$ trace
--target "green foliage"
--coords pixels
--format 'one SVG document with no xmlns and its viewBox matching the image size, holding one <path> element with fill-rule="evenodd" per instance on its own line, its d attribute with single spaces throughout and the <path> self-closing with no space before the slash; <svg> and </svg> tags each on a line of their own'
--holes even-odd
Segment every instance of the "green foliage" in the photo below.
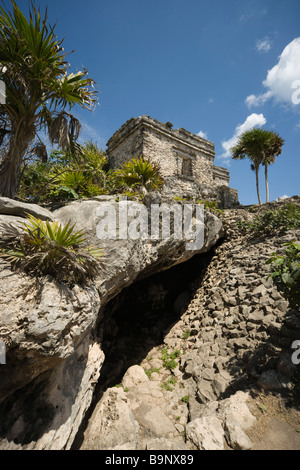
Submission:
<svg viewBox="0 0 300 470">
<path fill-rule="evenodd" d="M 49 274 L 62 282 L 83 284 L 89 279 L 93 279 L 99 272 L 102 266 L 100 259 L 103 256 L 101 250 L 93 247 L 82 247 L 85 240 L 83 231 L 74 232 L 74 225 L 70 227 L 70 221 L 64 227 L 57 222 L 42 221 L 29 214 L 26 222 L 23 222 L 20 229 L 8 224 L 4 225 L 5 230 L 0 241 L 0 256 L 8 260 L 14 269 L 19 268 L 30 274 L 39 276 Z"/>
<path fill-rule="evenodd" d="M 141 156 L 137 158 L 133 158 L 127 162 L 121 165 L 120 169 L 115 170 L 112 174 L 112 177 L 115 185 L 125 189 L 125 190 L 129 188 L 136 189 L 138 190 L 143 187 L 149 190 L 157 190 L 163 184 L 163 180 L 159 173 L 159 168 L 155 164 L 143 159 Z"/>
<path fill-rule="evenodd" d="M 104 194 L 121 194 L 131 199 L 142 201 L 142 189 L 157 190 L 163 182 L 156 166 L 139 158 L 127 162 L 118 170 L 112 171 L 108 170 L 107 158 L 103 151 L 91 142 L 87 142 L 81 147 L 80 152 L 65 152 L 56 150 L 51 153 L 49 161 L 42 163 L 37 160 L 24 169 L 18 196 L 22 199 L 38 202 L 60 202 L 83 198 L 89 198 Z"/>
<path fill-rule="evenodd" d="M 283 232 L 289 229 L 300 228 L 300 206 L 290 203 L 288 203 L 275 210 L 268 210 L 260 215 L 256 216 L 252 221 L 246 221 L 238 222 L 237 224 L 242 233 L 248 233 L 255 237 L 262 235 L 271 234 L 275 232 Z"/>
<path fill-rule="evenodd" d="M 201 199 L 203 200 L 197 200 L 197 204 L 202 204 L 204 205 L 204 209 L 213 213 L 216 215 L 224 214 L 222 210 L 218 208 L 218 202 L 214 200 L 210 201 L 210 200 Z"/>
<path fill-rule="evenodd" d="M 174 389 L 175 388 L 171 386 L 174 385 L 178 382 L 177 381 L 175 377 L 171 377 L 171 378 L 161 384 L 161 388 L 168 391 L 173 391 Z"/>
<path fill-rule="evenodd" d="M 287 247 L 286 250 L 285 256 L 283 256 L 273 253 L 272 257 L 267 261 L 267 264 L 273 264 L 273 271 L 270 275 L 278 289 L 289 302 L 292 308 L 300 308 L 300 242 L 290 242 L 283 245 Z"/>
<path fill-rule="evenodd" d="M 278 134 L 272 131 L 261 128 L 255 128 L 255 127 L 241 134 L 236 145 L 231 150 L 233 159 L 243 159 L 248 157 L 251 162 L 251 169 L 255 171 L 256 175 L 256 184 L 258 199 L 261 205 L 261 201 L 259 187 L 259 179 L 258 172 L 261 164 L 265 166 L 266 196 L 266 203 L 269 199 L 268 178 L 268 165 L 269 165 L 275 162 L 277 156 L 281 154 L 284 141 Z"/>
<path fill-rule="evenodd" d="M 125 197 L 130 200 L 133 200 L 141 202 L 143 201 L 143 195 L 138 191 L 130 190 L 130 189 L 128 190 L 121 190 L 122 193 L 121 196 L 116 198 L 117 203 L 118 202 L 120 201 L 120 197 Z"/>
<path fill-rule="evenodd" d="M 179 203 L 183 203 L 184 204 L 185 202 L 193 204 L 203 205 L 205 210 L 210 212 L 218 216 L 218 215 L 223 214 L 223 210 L 218 207 L 218 202 L 215 200 L 199 199 L 187 197 L 188 198 L 177 196 L 173 196 L 173 200 Z"/>
<path fill-rule="evenodd" d="M 26 168 L 23 175 L 18 196 L 23 199 L 29 199 L 35 202 L 56 202 L 82 198 L 86 198 L 109 193 L 108 185 L 109 175 L 105 170 L 107 163 L 106 157 L 102 150 L 97 147 L 97 145 L 91 142 L 86 142 L 77 153 L 59 151 L 55 150 L 51 154 L 48 162 L 44 163 L 36 161 Z"/>
<path fill-rule="evenodd" d="M 152 373 L 160 373 L 160 368 L 158 368 L 152 367 L 152 368 L 145 370 L 145 374 L 147 375 L 150 380 L 151 380 L 152 376 Z"/>
<path fill-rule="evenodd" d="M 0 75 L 6 86 L 6 102 L 0 106 L 0 127 L 8 130 L 6 137 L 8 145 L 4 149 L 5 158 L 0 163 L 0 194 L 9 197 L 14 197 L 18 190 L 21 167 L 27 157 L 28 149 L 35 138 L 39 138 L 40 130 L 47 132 L 51 144 L 57 144 L 61 148 L 75 148 L 81 127 L 79 121 L 70 112 L 75 105 L 88 110 L 92 110 L 97 102 L 94 86 L 95 82 L 88 76 L 87 70 L 69 73 L 70 65 L 61 42 L 54 31 L 55 27 L 48 24 L 47 8 L 42 18 L 40 9 L 36 9 L 32 1 L 29 7 L 29 14 L 25 16 L 21 11 L 14 0 L 12 0 L 9 7 L 0 7 Z M 46 146 L 40 142 L 34 148 L 40 157 L 47 158 Z"/>
<path fill-rule="evenodd" d="M 190 337 L 191 333 L 189 330 L 186 330 L 183 335 L 183 339 L 188 339 Z"/>
<path fill-rule="evenodd" d="M 180 351 L 178 350 L 176 350 L 170 353 L 168 352 L 168 348 L 166 347 L 164 348 L 163 348 L 161 352 L 162 352 L 161 358 L 163 362 L 163 366 L 168 369 L 171 370 L 175 369 L 178 365 L 178 362 L 174 360 L 180 356 Z"/>
<path fill-rule="evenodd" d="M 186 198 L 182 197 L 176 195 L 176 196 L 173 197 L 173 199 L 174 201 L 182 203 L 182 202 L 186 202 L 187 200 Z"/>
<path fill-rule="evenodd" d="M 181 400 L 181 401 L 185 403 L 189 403 L 189 395 L 186 395 L 182 397 Z"/>
</svg>

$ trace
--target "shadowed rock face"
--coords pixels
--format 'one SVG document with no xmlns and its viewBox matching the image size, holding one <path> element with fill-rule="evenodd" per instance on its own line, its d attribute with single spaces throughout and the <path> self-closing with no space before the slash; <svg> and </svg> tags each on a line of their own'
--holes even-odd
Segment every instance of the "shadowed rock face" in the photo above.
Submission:
<svg viewBox="0 0 300 470">
<path fill-rule="evenodd" d="M 6 344 L 6 365 L 0 365 L 0 449 L 69 449 L 91 402 L 94 389 L 101 373 L 104 356 L 95 328 L 102 317 L 105 305 L 123 289 L 137 280 L 185 261 L 196 254 L 209 251 L 222 235 L 222 222 L 212 214 L 207 214 L 204 245 L 195 252 L 186 249 L 186 240 L 169 238 L 157 241 L 145 240 L 99 240 L 96 235 L 97 210 L 101 204 L 109 203 L 117 208 L 114 196 L 74 202 L 51 213 L 49 217 L 66 224 L 68 220 L 76 224 L 76 230 L 83 229 L 86 233 L 86 244 L 100 246 L 104 251 L 105 271 L 90 285 L 68 287 L 57 282 L 49 276 L 38 279 L 11 270 L 8 264 L 0 262 L 0 340 Z M 26 212 L 33 208 L 30 204 L 18 208 L 15 200 L 13 206 L 5 202 L 0 222 L 19 223 Z"/>
</svg>

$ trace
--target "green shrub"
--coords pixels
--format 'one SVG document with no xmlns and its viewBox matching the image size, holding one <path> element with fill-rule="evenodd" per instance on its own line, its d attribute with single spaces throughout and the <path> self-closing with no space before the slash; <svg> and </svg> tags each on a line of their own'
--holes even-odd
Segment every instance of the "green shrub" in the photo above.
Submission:
<svg viewBox="0 0 300 470">
<path fill-rule="evenodd" d="M 282 245 L 287 247 L 286 250 L 285 256 L 280 255 L 273 253 L 272 257 L 267 262 L 267 264 L 273 264 L 273 271 L 270 275 L 278 289 L 289 302 L 292 308 L 300 308 L 300 242 L 290 242 Z"/>
<path fill-rule="evenodd" d="M 182 197 L 175 195 L 173 198 L 174 201 L 182 203 L 185 202 L 187 202 L 187 198 Z"/>
<path fill-rule="evenodd" d="M 204 209 L 217 215 L 223 214 L 223 210 L 219 208 L 218 207 L 218 202 L 214 200 L 210 201 L 211 200 L 202 199 L 201 200 L 197 200 L 197 204 L 202 204 L 204 205 Z"/>
<path fill-rule="evenodd" d="M 168 383 L 170 382 L 164 382 L 159 386 L 163 389 L 167 391 L 172 391 L 175 389 Z"/>
<path fill-rule="evenodd" d="M 147 370 L 144 370 L 146 375 L 147 375 L 150 380 L 151 380 L 152 376 L 152 373 L 160 373 L 160 368 L 157 368 L 153 367 Z"/>
<path fill-rule="evenodd" d="M 180 356 L 180 351 L 178 350 L 176 350 L 170 353 L 168 353 L 168 349 L 167 347 L 162 349 L 162 353 L 161 358 L 163 362 L 163 366 L 168 369 L 171 370 L 175 369 L 178 365 L 178 362 L 174 360 Z"/>
<path fill-rule="evenodd" d="M 87 142 L 80 148 L 80 152 L 73 153 L 54 150 L 51 154 L 47 162 L 34 161 L 23 170 L 23 174 L 18 195 L 22 199 L 28 199 L 38 202 L 57 202 L 81 198 L 92 197 L 98 195 L 109 193 L 109 174 L 107 171 L 107 160 L 104 152 L 91 142 Z"/>
<path fill-rule="evenodd" d="M 172 376 L 167 381 L 162 383 L 160 387 L 168 391 L 173 391 L 174 389 L 175 388 L 171 386 L 177 384 L 177 380 L 176 377 Z"/>
<path fill-rule="evenodd" d="M 289 203 L 275 210 L 269 210 L 257 216 L 251 221 L 244 221 L 236 223 L 243 233 L 248 233 L 255 237 L 262 235 L 266 235 L 274 233 L 283 232 L 289 229 L 300 228 L 300 206 L 290 203 Z"/>
<path fill-rule="evenodd" d="M 34 161 L 24 169 L 18 197 L 40 203 L 63 202 L 69 200 L 92 197 L 104 194 L 123 194 L 130 198 L 141 201 L 143 190 L 157 190 L 163 184 L 163 180 L 159 174 L 159 170 L 157 166 L 140 157 L 131 160 L 123 164 L 120 169 L 112 171 L 108 169 L 108 163 L 104 152 L 91 142 L 86 142 L 76 154 L 55 150 L 51 154 L 47 162 Z"/>
<path fill-rule="evenodd" d="M 188 339 L 189 338 L 191 334 L 190 330 L 186 330 L 183 335 L 183 339 Z"/>
<path fill-rule="evenodd" d="M 7 224 L 3 226 L 4 230 L 0 242 L 0 256 L 8 260 L 14 269 L 19 268 L 30 274 L 39 275 L 44 275 L 49 274 L 61 282 L 84 284 L 88 279 L 92 279 L 98 274 L 102 267 L 100 260 L 102 256 L 101 250 L 91 247 L 83 247 L 82 245 L 85 240 L 83 231 L 74 232 L 74 225 L 70 227 L 69 221 L 64 228 L 57 222 L 45 222 L 29 214 L 27 222 L 22 223 L 21 228 L 17 228 L 11 225 Z"/>
<path fill-rule="evenodd" d="M 181 401 L 185 403 L 189 403 L 189 395 L 186 395 L 182 397 L 181 400 Z"/>
<path fill-rule="evenodd" d="M 115 185 L 125 190 L 129 188 L 134 189 L 146 188 L 148 190 L 157 190 L 163 184 L 163 180 L 159 173 L 159 168 L 155 164 L 143 159 L 141 156 L 137 158 L 133 158 L 121 165 L 120 169 L 115 170 L 112 174 L 112 178 Z"/>
</svg>

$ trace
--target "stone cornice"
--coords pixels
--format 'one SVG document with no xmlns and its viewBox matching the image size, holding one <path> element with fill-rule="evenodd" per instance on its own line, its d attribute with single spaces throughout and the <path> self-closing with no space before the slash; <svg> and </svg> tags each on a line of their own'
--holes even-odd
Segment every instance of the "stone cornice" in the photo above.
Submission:
<svg viewBox="0 0 300 470">
<path fill-rule="evenodd" d="M 178 129 L 172 129 L 167 125 L 156 120 L 148 116 L 143 115 L 137 118 L 132 118 L 124 123 L 118 131 L 117 130 L 107 143 L 108 152 L 112 150 L 120 144 L 124 139 L 130 135 L 140 127 L 147 127 L 154 131 L 159 133 L 171 139 L 178 144 L 178 143 L 187 147 L 192 151 L 201 152 L 214 159 L 215 154 L 214 151 L 214 145 L 213 143 L 198 136 L 182 128 Z"/>
</svg>

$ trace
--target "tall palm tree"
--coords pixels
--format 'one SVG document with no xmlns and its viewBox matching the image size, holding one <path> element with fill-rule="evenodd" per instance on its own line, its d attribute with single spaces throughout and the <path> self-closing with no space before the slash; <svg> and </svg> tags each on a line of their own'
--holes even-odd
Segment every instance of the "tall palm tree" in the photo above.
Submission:
<svg viewBox="0 0 300 470">
<path fill-rule="evenodd" d="M 269 193 L 268 172 L 268 165 L 275 163 L 276 157 L 282 153 L 282 149 L 284 141 L 279 135 L 279 134 L 268 130 L 269 135 L 269 139 L 265 151 L 265 155 L 264 159 L 262 163 L 265 168 L 265 173 L 266 195 L 266 202 L 269 202 Z"/>
<path fill-rule="evenodd" d="M 251 162 L 251 169 L 255 170 L 256 178 L 256 186 L 259 204 L 261 204 L 261 201 L 259 187 L 259 168 L 261 164 L 265 166 L 266 194 L 267 203 L 269 199 L 268 174 L 268 165 L 274 162 L 276 157 L 281 153 L 282 146 L 284 142 L 279 136 L 279 135 L 271 131 L 261 128 L 254 128 L 245 132 L 240 136 L 236 145 L 232 149 L 232 159 L 243 159 L 247 156 Z"/>
<path fill-rule="evenodd" d="M 257 133 L 258 129 L 254 128 L 254 129 L 244 132 L 239 138 L 237 143 L 231 150 L 233 159 L 243 159 L 247 157 L 251 160 L 251 169 L 255 170 L 256 178 L 256 185 L 257 193 L 259 204 L 261 204 L 261 200 L 259 186 L 259 168 L 262 162 L 263 158 L 260 147 L 257 137 Z"/>
<path fill-rule="evenodd" d="M 47 131 L 52 144 L 56 143 L 62 148 L 66 148 L 77 139 L 80 131 L 80 122 L 69 112 L 76 105 L 90 110 L 96 102 L 94 81 L 88 77 L 86 70 L 75 73 L 68 73 L 69 65 L 65 59 L 67 55 L 63 52 L 62 41 L 58 42 L 53 28 L 47 25 L 47 9 L 42 19 L 40 12 L 32 5 L 29 12 L 29 20 L 25 17 L 16 4 L 14 0 L 11 0 L 12 6 L 11 12 L 0 6 L 0 78 L 4 81 L 6 88 L 6 102 L 0 105 L 0 134 L 2 147 L 0 157 L 0 195 L 13 198 L 18 191 L 20 170 L 28 148 L 35 140 L 41 130 Z M 46 148 L 40 140 L 35 147 L 36 152 L 45 158 Z"/>
</svg>

